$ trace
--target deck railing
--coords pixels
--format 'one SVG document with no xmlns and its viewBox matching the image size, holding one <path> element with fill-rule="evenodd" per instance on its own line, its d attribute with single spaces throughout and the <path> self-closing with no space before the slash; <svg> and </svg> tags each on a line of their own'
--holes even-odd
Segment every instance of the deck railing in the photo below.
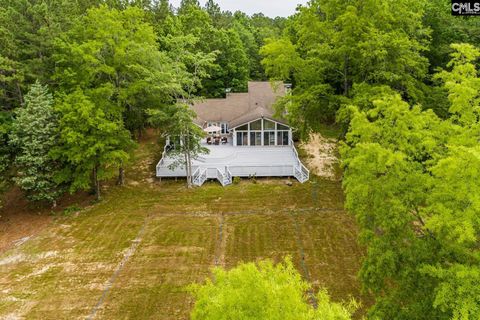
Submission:
<svg viewBox="0 0 480 320">
<path fill-rule="evenodd" d="M 230 183 L 234 182 L 233 181 L 233 177 L 231 172 L 227 166 L 226 169 L 226 175 L 229 182 Z"/>
<path fill-rule="evenodd" d="M 217 179 L 222 185 L 223 187 L 224 185 L 224 176 L 218 168 L 216 170 Z"/>
<path fill-rule="evenodd" d="M 298 152 L 292 140 L 290 138 L 290 147 L 294 158 L 294 162 L 290 164 L 275 163 L 265 164 L 246 163 L 225 167 L 218 167 L 218 171 L 215 164 L 211 165 L 204 163 L 193 166 L 192 183 L 198 186 L 202 185 L 208 178 L 216 178 L 224 185 L 233 183 L 233 176 L 244 177 L 248 177 L 254 175 L 259 177 L 264 176 L 280 177 L 285 176 L 294 176 L 299 182 L 303 183 L 309 180 L 309 170 L 304 166 L 300 160 Z M 168 152 L 168 144 L 166 144 L 163 151 L 161 159 L 157 166 L 157 176 L 170 177 L 185 176 L 185 174 L 178 169 L 168 169 L 167 165 L 169 162 L 167 154 Z M 209 174 L 209 168 L 212 169 Z"/>
<path fill-rule="evenodd" d="M 162 154 L 161 158 L 157 166 L 160 166 L 164 164 L 165 159 L 167 152 L 168 146 L 170 145 L 166 144 L 165 144 Z"/>
<path fill-rule="evenodd" d="M 231 184 L 233 181 L 232 174 L 228 168 L 227 166 L 225 169 L 225 172 L 221 173 L 223 172 L 218 168 L 217 167 L 216 172 L 217 178 L 222 185 L 223 186 L 225 186 Z"/>
<path fill-rule="evenodd" d="M 229 166 L 229 170 L 233 176 L 246 177 L 252 176 L 263 177 L 281 177 L 292 176 L 293 169 L 291 164 L 289 165 L 276 164 L 266 165 L 260 165 L 251 164 L 247 165 L 243 165 Z"/>
<path fill-rule="evenodd" d="M 306 168 L 300 160 L 298 152 L 296 148 L 292 139 L 290 139 L 290 144 L 291 144 L 294 155 L 297 162 L 296 166 L 294 166 L 294 176 L 302 183 L 308 181 L 310 172 L 309 172 L 308 168 Z"/>
<path fill-rule="evenodd" d="M 194 172 L 192 175 L 192 183 L 197 186 L 201 186 L 207 179 L 207 170 L 202 168 L 198 167 Z"/>
</svg>

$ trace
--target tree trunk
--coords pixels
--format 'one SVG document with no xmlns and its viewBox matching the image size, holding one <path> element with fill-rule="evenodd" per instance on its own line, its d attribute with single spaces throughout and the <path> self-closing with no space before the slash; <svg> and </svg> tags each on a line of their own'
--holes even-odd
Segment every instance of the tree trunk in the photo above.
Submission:
<svg viewBox="0 0 480 320">
<path fill-rule="evenodd" d="M 188 134 L 187 132 L 186 145 L 187 162 L 188 170 L 189 174 L 187 180 L 188 178 L 188 187 L 191 188 L 193 187 L 193 175 L 191 161 L 191 156 L 189 148 L 189 139 Z"/>
<path fill-rule="evenodd" d="M 189 173 L 188 182 L 189 188 L 192 188 L 193 186 L 193 175 L 191 163 L 191 157 L 190 152 L 187 148 L 187 157 L 188 161 Z"/>
<path fill-rule="evenodd" d="M 17 93 L 19 98 L 20 104 L 23 104 L 24 102 L 22 92 L 20 86 L 19 81 L 16 81 L 16 85 Z"/>
<path fill-rule="evenodd" d="M 348 90 L 349 92 L 348 83 L 348 66 L 349 60 L 348 56 L 345 56 L 344 67 L 344 96 L 348 96 Z"/>
<path fill-rule="evenodd" d="M 187 151 L 186 149 L 184 150 L 185 166 L 186 173 L 187 187 L 189 188 L 191 187 L 190 182 L 191 181 L 190 177 L 190 173 L 189 160 Z"/>
<path fill-rule="evenodd" d="M 117 184 L 117 185 L 122 186 L 124 186 L 125 182 L 125 174 L 123 164 L 119 169 Z"/>
<path fill-rule="evenodd" d="M 94 189 L 96 197 L 96 198 L 98 201 L 101 200 L 101 196 L 100 183 L 98 179 L 98 166 L 96 165 L 93 170 L 93 177 Z"/>
</svg>

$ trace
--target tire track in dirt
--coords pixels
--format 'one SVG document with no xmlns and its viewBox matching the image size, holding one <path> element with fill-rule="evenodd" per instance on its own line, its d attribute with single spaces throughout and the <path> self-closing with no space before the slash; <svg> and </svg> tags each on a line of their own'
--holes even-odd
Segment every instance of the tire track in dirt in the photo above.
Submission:
<svg viewBox="0 0 480 320">
<path fill-rule="evenodd" d="M 102 294 L 97 303 L 92 310 L 90 314 L 86 319 L 91 320 L 95 318 L 96 314 L 105 301 L 108 294 L 118 276 L 125 266 L 129 260 L 135 253 L 143 238 L 149 219 L 150 221 L 150 216 L 147 216 L 145 219 L 141 228 L 137 234 L 136 239 L 132 240 L 132 244 L 127 250 L 124 255 L 124 256 L 117 266 L 114 272 L 108 281 L 102 293 Z"/>
<path fill-rule="evenodd" d="M 296 216 L 297 215 L 290 211 L 290 215 L 293 221 L 294 228 L 296 241 L 300 257 L 300 264 L 303 270 L 304 275 L 306 280 L 311 284 L 311 276 L 307 265 L 305 261 L 305 251 L 303 245 L 303 240 L 302 235 Z M 314 308 L 318 308 L 318 302 L 315 296 L 313 289 L 310 289 L 308 292 L 310 302 Z"/>
<path fill-rule="evenodd" d="M 225 255 L 228 235 L 227 234 L 227 228 L 225 224 L 225 218 L 224 214 L 220 214 L 222 215 L 219 215 L 219 222 L 218 237 L 216 243 L 216 249 L 214 261 L 214 265 L 216 266 L 220 266 L 224 267 L 225 265 Z"/>
</svg>

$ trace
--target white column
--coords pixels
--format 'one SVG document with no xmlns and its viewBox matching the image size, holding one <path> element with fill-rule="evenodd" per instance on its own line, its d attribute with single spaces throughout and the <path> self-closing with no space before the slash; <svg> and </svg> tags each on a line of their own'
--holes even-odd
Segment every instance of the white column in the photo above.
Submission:
<svg viewBox="0 0 480 320">
<path fill-rule="evenodd" d="M 275 141 L 275 146 L 278 146 L 277 135 L 277 123 L 275 123 L 275 139 L 274 137 Z"/>
<path fill-rule="evenodd" d="M 261 122 L 261 144 L 262 146 L 266 145 L 264 143 L 264 120 L 262 117 Z"/>
<path fill-rule="evenodd" d="M 237 146 L 237 137 L 235 129 L 234 128 L 232 135 L 233 146 Z"/>
</svg>

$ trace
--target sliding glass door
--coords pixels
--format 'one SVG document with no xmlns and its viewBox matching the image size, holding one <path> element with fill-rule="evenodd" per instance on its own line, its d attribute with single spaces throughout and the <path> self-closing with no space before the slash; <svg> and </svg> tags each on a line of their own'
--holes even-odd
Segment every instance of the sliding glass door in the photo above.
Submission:
<svg viewBox="0 0 480 320">
<path fill-rule="evenodd" d="M 275 131 L 265 131 L 264 134 L 264 145 L 267 146 L 274 146 L 275 144 Z"/>
<path fill-rule="evenodd" d="M 260 132 L 250 132 L 250 145 L 253 146 L 261 146 L 262 144 L 261 137 L 262 133 Z"/>
<path fill-rule="evenodd" d="M 237 145 L 240 146 L 248 146 L 248 132 L 236 132 L 237 141 Z"/>
</svg>

